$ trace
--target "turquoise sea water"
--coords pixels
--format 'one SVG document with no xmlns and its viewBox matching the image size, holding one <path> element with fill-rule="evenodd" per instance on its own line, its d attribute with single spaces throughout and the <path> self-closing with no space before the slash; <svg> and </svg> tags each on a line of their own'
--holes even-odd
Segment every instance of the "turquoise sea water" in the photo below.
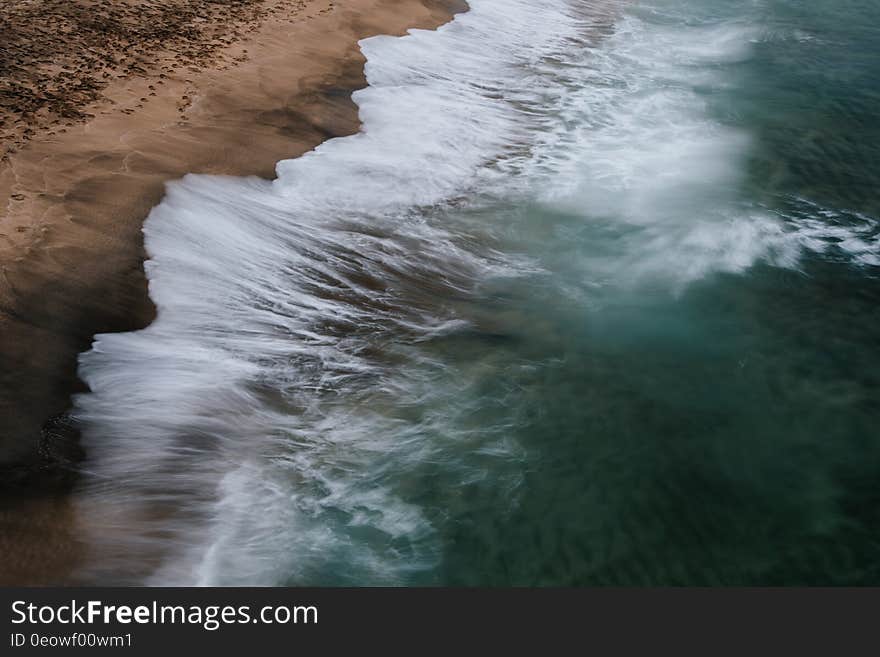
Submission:
<svg viewBox="0 0 880 657">
<path fill-rule="evenodd" d="M 440 36 L 417 35 L 400 45 L 409 69 L 395 64 L 392 39 L 366 47 L 373 91 L 359 98 L 367 134 L 279 168 L 288 195 L 243 183 L 230 202 L 228 247 L 213 236 L 227 220 L 213 180 L 188 179 L 152 215 L 146 231 L 160 322 L 145 333 L 101 339 L 80 370 L 94 391 L 79 402 L 102 485 L 82 495 L 105 494 L 111 480 L 131 498 L 191 507 L 170 529 L 192 540 L 146 581 L 188 576 L 201 583 L 529 585 L 879 584 L 880 568 L 880 3 L 864 0 L 653 0 L 620 4 L 544 0 L 526 10 L 546 16 L 548 30 L 498 45 L 472 39 L 484 19 L 501 32 L 519 16 L 517 1 L 493 18 L 493 0 L 483 0 Z M 429 132 L 409 142 L 401 127 L 392 143 L 414 153 L 412 163 L 381 152 L 383 111 L 400 127 L 410 101 Z M 210 207 L 212 244 L 184 253 L 180 234 L 191 232 L 201 207 Z M 137 419 L 137 450 L 103 455 L 98 447 Z M 134 490 L 127 474 L 159 463 L 163 465 Z M 321 166 L 346 183 L 324 192 Z M 94 577 L 126 581 L 124 563 Z M 486 62 L 508 51 L 512 61 L 497 72 Z M 434 68 L 454 37 L 448 71 Z M 224 247 L 234 250 L 226 265 L 211 264 Z M 205 453 L 219 454 L 205 479 Z"/>
<path fill-rule="evenodd" d="M 708 274 L 678 290 L 656 280 L 623 289 L 610 285 L 572 301 L 557 284 L 580 274 L 582 262 L 613 257 L 628 235 L 585 204 L 577 214 L 555 212 L 539 204 L 526 209 L 511 230 L 513 240 L 551 272 L 550 277 L 517 283 L 486 298 L 484 311 L 503 318 L 495 332 L 504 335 L 448 345 L 446 356 L 464 368 L 474 359 L 498 361 L 502 372 L 473 391 L 490 423 L 512 421 L 511 433 L 524 451 L 522 480 L 513 505 L 509 491 L 487 478 L 458 488 L 448 478 L 440 487 L 455 490 L 454 501 L 440 505 L 445 546 L 441 580 L 456 584 L 876 584 L 880 578 L 880 271 L 877 246 L 880 208 L 880 6 L 876 2 L 712 1 L 642 3 L 629 10 L 647 23 L 687 34 L 692 29 L 746 29 L 749 45 L 731 60 L 710 62 L 713 80 L 690 87 L 706 106 L 706 120 L 739 130 L 749 142 L 741 156 L 742 177 L 717 194 L 743 214 L 759 211 L 781 216 L 783 230 L 798 231 L 806 221 L 829 233 L 825 251 L 804 250 L 793 267 L 759 260 L 739 271 Z M 717 189 L 685 188 L 701 198 L 681 200 L 682 222 L 701 221 L 694 214 L 711 213 Z M 851 238 L 854 226 L 866 244 L 861 261 L 836 245 Z M 669 168 L 690 165 L 672 156 Z M 677 83 L 689 87 L 686 73 Z"/>
<path fill-rule="evenodd" d="M 449 339 L 444 357 L 465 369 L 476 360 L 494 362 L 499 371 L 470 393 L 483 399 L 470 421 L 478 425 L 511 422 L 510 433 L 522 449 L 522 480 L 514 495 L 491 477 L 459 486 L 452 475 L 440 476 L 437 490 L 418 493 L 445 500 L 434 508 L 443 529 L 444 553 L 439 579 L 450 584 L 877 584 L 880 579 L 880 273 L 877 244 L 880 224 L 880 5 L 873 2 L 646 2 L 629 10 L 651 25 L 751 30 L 747 50 L 730 61 L 712 62 L 713 82 L 691 88 L 706 106 L 706 120 L 741 131 L 749 141 L 741 156 L 742 177 L 721 194 L 743 214 L 759 210 L 781 216 L 783 230 L 799 231 L 804 221 L 829 234 L 824 252 L 803 251 L 793 267 L 758 261 L 740 271 L 708 274 L 678 290 L 656 280 L 623 289 L 611 285 L 570 298 L 561 285 L 591 285 L 582 275 L 592 259 L 612 259 L 628 235 L 585 204 L 575 215 L 538 205 L 522 210 L 509 233 L 516 246 L 537 258 L 550 274 L 487 293 L 478 310 L 498 318 L 491 335 Z M 700 198 L 682 200 L 682 222 L 701 221 L 699 213 L 712 213 L 715 189 L 684 188 Z M 861 261 L 836 245 L 851 238 L 853 226 L 866 244 Z M 443 468 L 426 464 L 424 478 L 430 481 Z M 690 165 L 670 157 L 669 167 Z"/>
<path fill-rule="evenodd" d="M 684 40 L 692 29 L 732 30 L 716 38 L 749 38 L 744 51 L 700 65 L 713 69 L 711 81 L 678 79 L 705 104 L 706 119 L 739 131 L 749 141 L 740 156 L 741 177 L 727 189 L 682 187 L 700 198 L 675 200 L 676 221 L 696 222 L 712 211 L 715 195 L 741 213 L 767 212 L 781 217 L 782 230 L 796 232 L 809 222 L 828 244 L 821 253 L 806 248 L 792 267 L 759 260 L 739 271 L 709 273 L 679 289 L 657 279 L 622 288 L 611 284 L 572 299 L 563 292 L 590 264 L 630 248 L 627 231 L 585 204 L 574 215 L 537 204 L 524 210 L 510 231 L 511 239 L 551 273 L 492 292 L 479 310 L 500 318 L 492 336 L 449 341 L 445 356 L 461 367 L 473 367 L 473 359 L 498 362 L 498 372 L 469 393 L 481 399 L 471 420 L 477 424 L 511 422 L 510 433 L 522 449 L 522 481 L 513 495 L 491 477 L 458 487 L 449 475 L 438 482 L 444 542 L 440 580 L 454 584 L 877 584 L 880 579 L 880 264 L 878 248 L 880 205 L 880 7 L 876 2 L 714 1 L 637 3 L 630 11 L 649 25 L 680 31 Z M 853 226 L 865 244 L 857 246 L 861 259 L 837 245 L 853 238 Z M 670 156 L 667 166 L 688 168 L 691 163 Z M 443 469 L 427 464 L 427 481 Z M 639 253 L 627 254 L 638 267 Z M 747 233 L 737 239 L 762 239 Z"/>
</svg>

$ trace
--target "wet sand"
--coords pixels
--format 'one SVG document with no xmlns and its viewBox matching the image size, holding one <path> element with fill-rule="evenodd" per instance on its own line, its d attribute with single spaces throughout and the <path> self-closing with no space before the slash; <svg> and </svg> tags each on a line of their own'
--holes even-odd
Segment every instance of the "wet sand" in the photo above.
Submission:
<svg viewBox="0 0 880 657">
<path fill-rule="evenodd" d="M 0 71 L 0 126 L 3 156 L 0 165 L 0 482 L 0 584 L 41 584 L 67 581 L 78 560 L 88 558 L 88 546 L 79 545 L 64 493 L 76 482 L 66 474 L 78 456 L 75 429 L 64 420 L 72 392 L 83 389 L 76 377 L 76 359 L 95 333 L 138 329 L 150 323 L 155 311 L 147 295 L 141 225 L 149 210 L 162 198 L 165 182 L 191 172 L 274 177 L 274 163 L 307 151 L 325 139 L 355 132 L 359 124 L 350 93 L 366 84 L 357 40 L 375 34 L 400 34 L 413 27 L 434 28 L 465 6 L 456 0 L 245 0 L 220 6 L 207 0 L 128 1 L 68 0 L 33 2 L 22 0 L 0 8 L 0 48 L 7 66 Z M 29 50 L 28 39 L 41 44 Z"/>
</svg>

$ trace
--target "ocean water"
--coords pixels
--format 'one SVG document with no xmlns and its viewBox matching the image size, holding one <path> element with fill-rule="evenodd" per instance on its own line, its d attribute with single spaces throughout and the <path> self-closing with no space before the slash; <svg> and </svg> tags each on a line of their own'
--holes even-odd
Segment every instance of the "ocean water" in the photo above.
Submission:
<svg viewBox="0 0 880 657">
<path fill-rule="evenodd" d="M 878 584 L 880 574 L 880 4 L 867 0 L 643 0 L 471 0 L 471 9 L 438 30 L 364 40 L 369 86 L 355 95 L 364 125 L 359 135 L 332 140 L 300 158 L 278 162 L 276 181 L 193 176 L 174 182 L 146 222 L 147 270 L 159 317 L 142 332 L 99 335 L 80 361 L 80 374 L 92 390 L 75 400 L 88 456 L 76 501 L 91 550 L 79 578 L 102 583 L 191 584 L 433 585 Z"/>
</svg>

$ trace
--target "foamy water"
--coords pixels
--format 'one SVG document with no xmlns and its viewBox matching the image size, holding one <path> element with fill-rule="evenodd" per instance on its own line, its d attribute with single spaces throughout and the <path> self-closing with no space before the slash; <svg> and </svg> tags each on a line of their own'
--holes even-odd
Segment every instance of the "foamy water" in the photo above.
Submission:
<svg viewBox="0 0 880 657">
<path fill-rule="evenodd" d="M 801 213 L 743 195 L 755 134 L 717 117 L 710 97 L 734 84 L 730 71 L 751 59 L 764 34 L 754 7 L 713 21 L 682 21 L 681 3 L 637 5 L 556 0 L 471 0 L 471 10 L 439 29 L 362 41 L 369 87 L 354 94 L 364 126 L 359 134 L 329 141 L 300 158 L 279 162 L 276 181 L 191 175 L 174 183 L 146 221 L 147 274 L 159 317 L 142 332 L 99 335 L 80 361 L 80 374 L 92 391 L 75 400 L 89 461 L 77 501 L 95 553 L 81 575 L 91 581 L 160 584 L 394 584 L 442 582 L 459 516 L 487 504 L 497 519 L 527 507 L 532 453 L 524 432 L 543 411 L 528 402 L 544 370 L 569 361 L 559 349 L 579 310 L 657 293 L 679 299 L 694 284 L 721 274 L 744 275 L 757 264 L 797 271 L 805 254 L 833 255 L 852 267 L 879 265 L 876 220 L 800 199 Z M 488 497 L 473 496 L 492 482 Z"/>
</svg>

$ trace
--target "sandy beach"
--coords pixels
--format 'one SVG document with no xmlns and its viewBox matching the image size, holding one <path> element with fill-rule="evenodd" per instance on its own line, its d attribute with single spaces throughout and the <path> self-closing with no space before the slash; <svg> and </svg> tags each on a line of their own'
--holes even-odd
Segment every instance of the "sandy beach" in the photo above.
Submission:
<svg viewBox="0 0 880 657">
<path fill-rule="evenodd" d="M 131 330 L 148 325 L 155 312 L 147 294 L 141 226 L 148 212 L 163 196 L 164 183 L 192 172 L 272 178 L 276 161 L 297 156 L 329 138 L 354 133 L 360 124 L 349 94 L 365 84 L 358 40 L 376 34 L 400 34 L 411 28 L 435 28 L 464 4 L 448 0 L 279 0 L 215 3 L 208 0 L 19 1 L 0 7 L 0 133 L 2 140 L 0 175 L 0 474 L 3 484 L 0 499 L 0 584 L 39 584 L 64 582 L 82 553 L 65 501 L 65 492 L 74 482 L 68 472 L 79 456 L 75 430 L 65 418 L 72 393 L 83 388 L 76 376 L 77 356 L 96 333 Z"/>
</svg>

